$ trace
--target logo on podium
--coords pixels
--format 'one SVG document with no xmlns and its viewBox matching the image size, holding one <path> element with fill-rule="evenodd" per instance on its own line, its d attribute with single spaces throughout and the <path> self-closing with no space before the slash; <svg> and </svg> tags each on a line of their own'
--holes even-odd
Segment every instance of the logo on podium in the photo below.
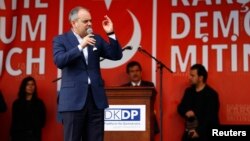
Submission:
<svg viewBox="0 0 250 141">
<path fill-rule="evenodd" d="M 145 123 L 146 111 L 146 106 L 144 105 L 110 105 L 109 108 L 105 109 L 104 119 L 105 123 L 105 131 L 145 131 L 146 127 Z"/>
</svg>

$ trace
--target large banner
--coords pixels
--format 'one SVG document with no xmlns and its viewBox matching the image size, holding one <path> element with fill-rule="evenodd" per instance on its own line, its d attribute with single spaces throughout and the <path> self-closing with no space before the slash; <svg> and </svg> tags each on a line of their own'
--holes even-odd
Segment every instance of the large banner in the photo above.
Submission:
<svg viewBox="0 0 250 141">
<path fill-rule="evenodd" d="M 170 73 L 167 69 L 163 69 L 163 91 L 162 95 L 163 109 L 163 140 L 175 141 L 180 140 L 184 129 L 184 122 L 177 113 L 176 108 L 188 83 L 189 69 L 192 64 L 199 63 L 205 65 L 209 73 L 208 82 L 212 87 L 218 91 L 220 100 L 220 121 L 224 124 L 250 124 L 249 84 L 250 76 L 249 70 L 250 64 L 250 43 L 249 39 L 250 33 L 250 2 L 237 0 L 160 0 L 73 0 L 60 0 L 56 1 L 42 0 L 0 0 L 0 88 L 3 93 L 7 103 L 8 111 L 0 114 L 0 140 L 7 141 L 9 138 L 9 130 L 11 122 L 11 110 L 13 101 L 17 98 L 17 94 L 21 80 L 28 75 L 32 75 L 37 80 L 39 97 L 45 102 L 47 111 L 47 120 L 46 125 L 43 131 L 43 141 L 63 140 L 63 133 L 61 124 L 56 121 L 56 101 L 58 88 L 60 85 L 60 80 L 56 82 L 51 82 L 60 76 L 60 71 L 55 66 L 53 62 L 52 49 L 52 41 L 54 36 L 66 32 L 70 30 L 70 24 L 68 20 L 68 14 L 71 9 L 76 6 L 82 6 L 88 8 L 92 14 L 93 30 L 107 39 L 101 24 L 104 16 L 107 15 L 113 20 L 116 35 L 123 48 L 131 46 L 131 50 L 126 49 L 123 51 L 124 57 L 119 61 L 112 61 L 105 59 L 101 61 L 102 73 L 106 86 L 118 86 L 128 81 L 127 75 L 125 71 L 127 63 L 132 60 L 139 61 L 143 68 L 143 79 L 154 82 L 159 93 L 160 79 L 159 70 L 156 62 L 146 55 L 137 51 L 140 46 L 165 64 L 174 73 Z M 159 110 L 160 95 L 158 93 L 155 106 L 157 118 L 160 119 Z M 159 141 L 159 134 L 154 138 Z"/>
<path fill-rule="evenodd" d="M 165 71 L 164 82 L 164 90 L 163 97 L 164 105 L 164 139 L 177 140 L 179 132 L 179 127 L 184 126 L 176 111 L 176 107 L 179 102 L 188 83 L 188 78 L 190 65 L 197 63 L 203 64 L 208 69 L 208 84 L 218 91 L 220 100 L 220 120 L 222 124 L 250 124 L 249 97 L 249 87 L 247 83 L 250 79 L 249 67 L 250 55 L 250 43 L 249 39 L 250 33 L 250 22 L 249 1 L 242 2 L 238 2 L 231 0 L 219 1 L 221 0 L 206 0 L 202 1 L 196 0 L 173 0 L 168 2 L 162 1 L 158 1 L 157 42 L 157 56 L 176 73 L 170 74 Z"/>
</svg>

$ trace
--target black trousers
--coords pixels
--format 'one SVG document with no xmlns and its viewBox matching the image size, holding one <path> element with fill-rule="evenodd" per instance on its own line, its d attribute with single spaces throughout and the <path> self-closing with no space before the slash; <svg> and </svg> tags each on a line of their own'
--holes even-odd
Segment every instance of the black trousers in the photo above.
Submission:
<svg viewBox="0 0 250 141">
<path fill-rule="evenodd" d="M 64 131 L 64 141 L 103 141 L 104 139 L 104 109 L 97 109 L 97 108 L 93 99 L 91 87 L 89 87 L 88 90 L 88 94 L 87 98 L 86 103 L 82 110 L 78 111 L 64 112 L 61 113 L 63 121 Z"/>
</svg>

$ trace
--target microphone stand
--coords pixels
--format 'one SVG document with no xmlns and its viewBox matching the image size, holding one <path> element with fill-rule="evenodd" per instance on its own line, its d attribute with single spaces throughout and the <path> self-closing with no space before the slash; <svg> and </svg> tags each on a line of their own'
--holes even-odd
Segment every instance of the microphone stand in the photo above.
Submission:
<svg viewBox="0 0 250 141">
<path fill-rule="evenodd" d="M 139 46 L 138 51 L 145 54 L 157 62 L 158 66 L 157 68 L 160 70 L 160 91 L 159 89 L 160 97 L 160 141 L 164 140 L 163 139 L 162 128 L 162 121 L 163 113 L 162 108 L 163 110 L 162 99 L 163 101 L 162 95 L 163 89 L 162 91 L 163 85 L 163 68 L 164 68 L 170 72 L 171 73 L 172 73 L 174 72 L 170 69 L 164 64 L 160 61 L 145 50 L 140 47 Z"/>
</svg>

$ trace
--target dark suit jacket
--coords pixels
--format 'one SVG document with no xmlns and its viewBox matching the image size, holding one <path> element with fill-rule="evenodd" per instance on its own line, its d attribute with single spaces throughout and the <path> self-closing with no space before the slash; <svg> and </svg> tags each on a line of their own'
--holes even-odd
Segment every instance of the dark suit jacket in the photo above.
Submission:
<svg viewBox="0 0 250 141">
<path fill-rule="evenodd" d="M 154 84 L 153 83 L 148 81 L 143 81 L 142 79 L 140 86 L 143 87 L 154 87 Z M 128 83 L 122 85 L 123 87 L 130 86 L 134 86 L 130 83 L 132 82 L 128 82 Z"/>
<path fill-rule="evenodd" d="M 78 47 L 79 43 L 72 31 L 67 32 L 54 38 L 53 43 L 53 52 L 54 62 L 58 68 L 62 70 L 62 74 L 61 87 L 59 94 L 58 108 L 59 112 L 66 111 L 72 111 L 81 110 L 85 104 L 88 91 L 88 76 L 91 81 L 91 86 L 94 100 L 98 108 L 101 109 L 108 107 L 108 104 L 100 71 L 100 57 L 106 58 L 112 60 L 118 60 L 122 58 L 122 50 L 117 40 L 109 38 L 109 44 L 99 35 L 95 35 L 97 51 L 93 51 L 93 46 L 88 46 L 88 64 L 86 64 L 85 58 L 82 51 L 80 51 Z"/>
</svg>

